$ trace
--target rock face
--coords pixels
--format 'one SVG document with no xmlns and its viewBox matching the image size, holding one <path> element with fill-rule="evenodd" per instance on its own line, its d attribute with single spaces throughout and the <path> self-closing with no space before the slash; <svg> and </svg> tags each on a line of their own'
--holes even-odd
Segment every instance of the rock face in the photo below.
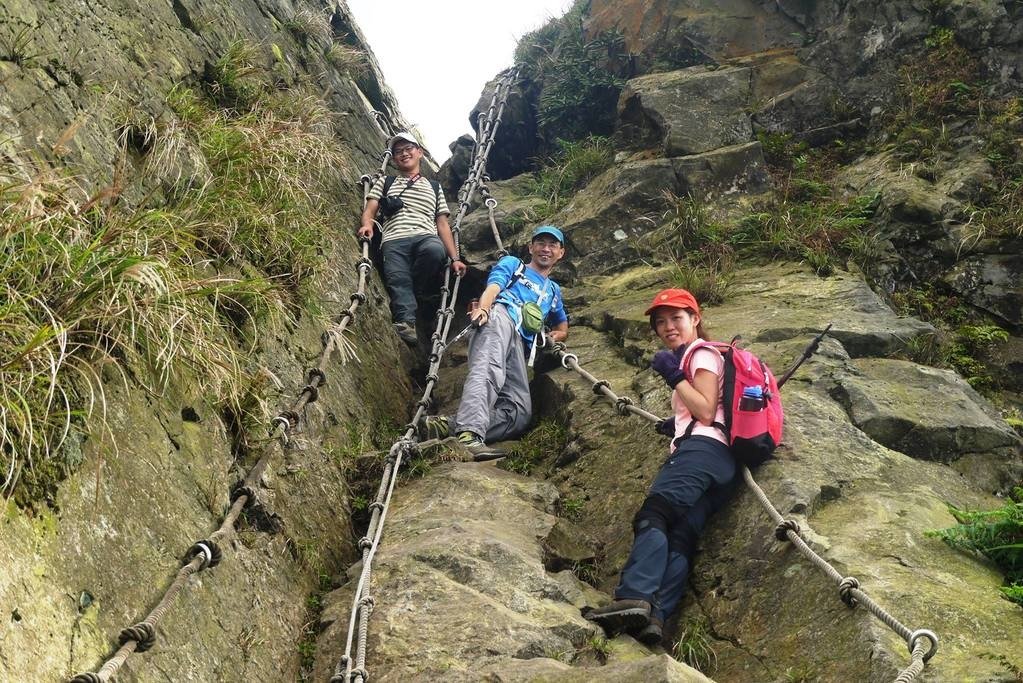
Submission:
<svg viewBox="0 0 1023 683">
<path fill-rule="evenodd" d="M 114 383 L 107 387 L 108 415 L 117 450 L 97 438 L 83 443 L 83 465 L 60 486 L 55 509 L 34 513 L 10 508 L 0 526 L 0 605 L 14 618 L 0 633 L 0 679 L 14 681 L 58 681 L 96 668 L 115 651 L 118 631 L 141 620 L 151 610 L 178 568 L 183 551 L 215 530 L 228 506 L 228 490 L 255 462 L 252 454 L 239 463 L 223 416 L 202 410 L 203 397 L 195 395 L 187 374 L 162 397 L 152 398 Z M 334 367 L 318 402 L 307 409 L 294 449 L 272 459 L 259 491 L 259 505 L 249 510 L 237 534 L 223 544 L 224 562 L 191 580 L 159 626 L 155 648 L 128 661 L 120 678 L 150 682 L 169 675 L 214 680 L 294 680 L 302 666 L 296 648 L 309 617 L 307 596 L 316 593 L 320 575 L 344 568 L 352 557 L 346 463 L 339 454 L 348 444 L 349 434 L 371 429 L 379 415 L 402 413 L 409 390 L 407 379 L 397 372 L 380 372 L 399 353 L 395 340 L 367 334 L 367 329 L 388 324 L 380 290 L 373 286 L 373 309 L 359 326 L 361 364 Z M 289 337 L 267 347 L 258 361 L 286 384 L 274 399 L 285 405 L 303 386 L 306 364 L 319 353 L 321 326 L 311 317 Z M 340 299 L 354 287 L 354 270 L 338 254 L 338 279 L 322 282 L 324 301 Z M 345 394 L 359 394 L 361 402 L 345 401 Z"/>
<path fill-rule="evenodd" d="M 883 359 L 861 359 L 851 363 L 854 374 L 838 379 L 832 395 L 847 408 L 853 423 L 878 443 L 911 456 L 948 463 L 965 455 L 1018 445 L 1018 437 L 997 414 L 993 416 L 984 409 L 985 403 L 962 378 L 953 372 L 934 369 L 903 361 Z M 955 414 L 954 424 L 949 420 L 948 413 Z"/>
<path fill-rule="evenodd" d="M 303 2 L 296 5 L 251 0 L 211 6 L 191 0 L 146 5 L 118 0 L 87 5 L 16 0 L 0 7 L 0 50 L 0 91 L 0 152 L 30 166 L 23 150 L 31 148 L 46 161 L 81 167 L 86 177 L 109 178 L 117 152 L 120 127 L 136 119 L 159 118 L 166 109 L 165 96 L 174 84 L 211 84 L 218 62 L 233 44 L 257 46 L 250 59 L 237 49 L 242 61 L 232 66 L 272 73 L 285 85 L 310 77 L 336 112 L 364 112 L 368 109 L 378 110 L 392 128 L 407 128 L 371 54 L 344 3 L 329 8 L 318 2 Z M 386 131 L 370 116 L 338 116 L 338 134 L 356 153 L 378 158 Z M 332 42 L 347 44 L 364 53 L 358 66 L 342 72 L 329 57 Z"/>
<path fill-rule="evenodd" d="M 747 110 L 751 89 L 751 69 L 745 68 L 707 70 L 701 66 L 688 69 L 644 76 L 628 81 L 619 101 L 619 123 L 616 135 L 624 146 L 644 147 L 653 143 L 660 147 L 664 157 L 671 157 L 697 154 L 736 144 L 749 142 L 753 133 Z"/>
<path fill-rule="evenodd" d="M 453 681 L 609 681 L 632 680 L 697 683 L 708 679 L 688 667 L 662 655 L 643 654 L 635 645 L 608 656 L 607 666 L 599 666 L 593 644 L 601 630 L 580 616 L 580 608 L 603 598 L 568 570 L 549 572 L 544 567 L 544 541 L 556 527 L 557 490 L 552 485 L 499 470 L 488 464 L 448 463 L 405 487 L 389 513 L 388 541 L 374 563 L 374 593 L 381 597 L 373 613 L 371 645 L 374 680 L 397 681 L 442 679 Z M 331 676 L 339 646 L 345 642 L 351 595 L 346 587 L 327 596 L 318 651 L 335 655 L 319 659 L 314 678 L 325 681 Z"/>
<path fill-rule="evenodd" d="M 227 508 L 230 487 L 253 465 L 258 455 L 240 446 L 234 421 L 208 408 L 188 368 L 174 368 L 175 379 L 162 396 L 152 395 L 114 377 L 103 387 L 110 432 L 97 432 L 79 444 L 82 464 L 58 487 L 53 508 L 19 509 L 11 501 L 0 523 L 0 608 L 5 616 L 0 633 L 0 681 L 59 681 L 96 668 L 116 650 L 118 631 L 141 620 L 153 607 L 181 564 L 183 552 L 216 528 Z M 65 164 L 93 188 L 110 182 L 122 127 L 136 121 L 169 119 L 166 94 L 174 83 L 206 88 L 217 63 L 232 44 L 255 45 L 252 68 L 286 86 L 300 79 L 314 81 L 336 113 L 337 141 L 359 169 L 374 170 L 385 136 L 370 108 L 397 127 L 403 123 L 368 51 L 356 74 L 337 69 L 327 50 L 332 40 L 367 51 L 343 4 L 251 2 L 207 3 L 186 0 L 164 3 L 104 2 L 84 4 L 18 0 L 0 5 L 0 159 L 22 161 L 26 176 Z M 410 388 L 395 339 L 370 332 L 389 324 L 382 287 L 373 280 L 355 329 L 361 362 L 331 364 L 329 385 L 305 412 L 293 449 L 272 459 L 259 489 L 259 502 L 245 514 L 238 533 L 223 544 L 223 563 L 190 579 L 158 628 L 155 648 L 128 660 L 119 680 L 297 680 L 302 672 L 298 646 L 311 613 L 306 599 L 319 590 L 320 577 L 342 569 L 352 558 L 346 449 L 352 434 L 370 433 L 385 415 L 402 414 Z M 245 359 L 282 383 L 269 399 L 284 408 L 302 388 L 308 364 L 319 356 L 324 320 L 306 314 L 291 328 L 267 333 Z M 356 285 L 354 238 L 340 236 L 322 251 L 323 273 L 308 292 L 326 319 L 347 307 Z M 344 188 L 338 203 L 357 207 L 356 189 Z"/>
</svg>

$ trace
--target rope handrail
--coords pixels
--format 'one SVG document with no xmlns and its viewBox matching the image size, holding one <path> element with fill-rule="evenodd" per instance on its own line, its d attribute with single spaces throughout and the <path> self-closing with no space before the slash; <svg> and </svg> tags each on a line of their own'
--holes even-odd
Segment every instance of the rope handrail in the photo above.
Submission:
<svg viewBox="0 0 1023 683">
<path fill-rule="evenodd" d="M 939 639 L 936 633 L 929 629 L 919 629 L 912 631 L 881 607 L 859 587 L 859 581 L 854 577 L 845 577 L 810 547 L 802 537 L 799 525 L 795 520 L 785 518 L 776 508 L 756 481 L 748 467 L 740 465 L 745 482 L 768 514 L 776 524 L 775 537 L 780 541 L 789 541 L 813 564 L 839 585 L 839 598 L 851 609 L 861 604 L 872 614 L 906 641 L 911 660 L 910 664 L 898 674 L 894 683 L 909 683 L 917 678 L 922 672 L 926 663 L 937 652 Z M 609 382 L 599 379 L 582 368 L 577 355 L 569 352 L 567 347 L 562 341 L 552 345 L 551 351 L 558 356 L 563 367 L 574 371 L 591 383 L 595 394 L 603 395 L 615 404 L 616 411 L 621 415 L 634 414 L 656 424 L 664 419 L 635 406 L 628 397 L 618 397 L 610 388 Z"/>
<path fill-rule="evenodd" d="M 375 499 L 370 505 L 371 515 L 366 534 L 358 543 L 362 556 L 362 569 L 353 595 L 346 637 L 345 651 L 336 666 L 330 683 L 367 683 L 368 677 L 366 666 L 368 624 L 375 602 L 368 590 L 372 579 L 372 563 L 380 544 L 385 521 L 401 464 L 405 456 L 418 450 L 417 427 L 430 404 L 433 390 L 439 378 L 439 371 L 454 317 L 454 310 L 451 306 L 457 298 L 462 276 L 457 274 L 451 287 L 451 272 L 448 268 L 441 291 L 441 297 L 423 394 L 417 403 L 417 408 L 404 433 L 390 448 Z M 511 84 L 519 74 L 516 69 L 507 72 L 497 86 L 476 146 L 470 172 L 458 193 L 459 209 L 451 227 L 457 255 L 461 255 L 460 234 L 461 224 L 482 182 L 486 163 Z"/>
<path fill-rule="evenodd" d="M 156 628 L 192 575 L 218 565 L 223 558 L 219 544 L 232 533 L 243 510 L 256 501 L 256 491 L 271 458 L 279 447 L 282 452 L 289 446 L 288 434 L 298 426 L 302 409 L 319 399 L 319 389 L 327 383 L 327 366 L 334 349 L 344 354 L 344 349 L 340 345 L 344 331 L 354 319 L 358 307 L 366 301 L 366 288 L 372 263 L 369 257 L 370 240 L 361 238 L 361 255 L 356 264 L 358 279 L 356 291 L 351 294 L 349 307 L 339 314 L 336 324 L 321 335 L 322 348 L 317 365 L 307 371 L 306 384 L 290 406 L 269 421 L 270 442 L 246 476 L 231 488 L 231 506 L 217 529 L 209 537 L 193 544 L 186 554 L 182 565 L 156 605 L 143 620 L 122 630 L 119 635 L 119 648 L 103 664 L 98 671 L 80 673 L 70 679 L 70 683 L 108 683 L 133 653 L 147 651 L 155 644 Z M 361 177 L 364 207 L 373 182 L 385 173 L 391 153 L 388 149 L 382 154 L 380 168 L 373 176 L 365 175 Z"/>
</svg>

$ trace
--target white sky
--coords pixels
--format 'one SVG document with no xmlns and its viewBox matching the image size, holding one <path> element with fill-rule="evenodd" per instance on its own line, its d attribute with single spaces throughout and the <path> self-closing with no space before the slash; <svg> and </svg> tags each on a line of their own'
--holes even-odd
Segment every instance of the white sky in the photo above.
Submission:
<svg viewBox="0 0 1023 683">
<path fill-rule="evenodd" d="M 439 163 L 451 156 L 447 145 L 465 133 L 472 133 L 467 115 L 476 103 L 485 84 L 500 71 L 511 65 L 518 37 L 544 24 L 548 18 L 563 15 L 573 0 L 444 0 L 439 2 L 400 0 L 348 0 L 347 4 L 365 35 L 380 65 L 387 83 L 397 96 L 402 114 L 423 133 L 424 144 Z"/>
</svg>

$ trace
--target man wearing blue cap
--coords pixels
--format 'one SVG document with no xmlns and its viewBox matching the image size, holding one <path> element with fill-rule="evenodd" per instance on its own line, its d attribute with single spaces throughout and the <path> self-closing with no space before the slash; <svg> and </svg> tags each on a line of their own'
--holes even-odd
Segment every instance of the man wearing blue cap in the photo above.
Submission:
<svg viewBox="0 0 1023 683">
<path fill-rule="evenodd" d="M 537 348 L 546 336 L 547 341 L 563 341 L 567 336 L 568 322 L 559 285 L 548 277 L 565 252 L 563 232 L 554 226 L 542 226 L 533 231 L 529 247 L 530 261 L 525 263 L 513 256 L 505 256 L 497 262 L 490 272 L 487 285 L 471 318 L 480 326 L 470 339 L 468 360 L 469 366 L 458 411 L 454 417 L 430 416 L 425 421 L 425 436 L 443 438 L 452 434 L 481 461 L 506 455 L 501 451 L 487 447 L 486 443 L 514 438 L 525 431 L 532 417 L 527 370 L 527 353 L 531 364 Z M 551 329 L 545 335 L 544 325 Z"/>
</svg>

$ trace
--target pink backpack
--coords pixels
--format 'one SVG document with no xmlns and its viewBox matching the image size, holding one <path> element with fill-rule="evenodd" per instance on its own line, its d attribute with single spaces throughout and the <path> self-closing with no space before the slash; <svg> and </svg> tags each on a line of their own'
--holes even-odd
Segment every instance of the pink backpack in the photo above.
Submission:
<svg viewBox="0 0 1023 683">
<path fill-rule="evenodd" d="M 771 458 L 782 437 L 783 409 L 776 379 L 766 364 L 751 352 L 738 347 L 736 338 L 729 344 L 721 342 L 698 342 L 687 349 L 682 369 L 685 376 L 692 382 L 690 367 L 693 352 L 702 347 L 713 348 L 724 357 L 723 397 L 725 425 L 715 424 L 723 431 L 729 441 L 732 454 L 738 462 L 752 468 Z M 683 438 L 689 437 L 697 421 L 693 420 L 687 428 Z"/>
</svg>

